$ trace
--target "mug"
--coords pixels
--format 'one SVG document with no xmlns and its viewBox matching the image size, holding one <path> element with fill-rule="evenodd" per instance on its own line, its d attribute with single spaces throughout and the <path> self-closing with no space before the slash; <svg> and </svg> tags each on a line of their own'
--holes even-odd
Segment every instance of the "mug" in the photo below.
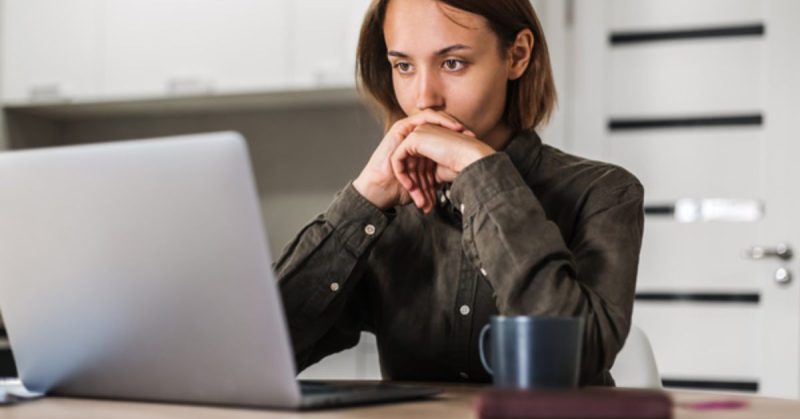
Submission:
<svg viewBox="0 0 800 419">
<path fill-rule="evenodd" d="M 581 358 L 584 322 L 583 317 L 511 316 L 492 316 L 490 323 L 485 325 L 481 331 L 479 339 L 480 358 L 484 367 L 493 377 L 494 386 L 522 389 L 539 388 L 574 388 L 578 386 Z M 491 331 L 490 362 L 488 362 L 484 347 L 486 336 Z"/>
</svg>

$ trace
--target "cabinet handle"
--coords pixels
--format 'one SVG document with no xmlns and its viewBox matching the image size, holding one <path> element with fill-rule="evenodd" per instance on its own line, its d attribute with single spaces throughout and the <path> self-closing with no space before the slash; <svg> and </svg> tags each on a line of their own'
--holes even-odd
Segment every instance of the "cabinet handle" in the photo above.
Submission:
<svg viewBox="0 0 800 419">
<path fill-rule="evenodd" d="M 45 102 L 62 101 L 67 100 L 64 90 L 64 87 L 59 83 L 45 83 L 43 84 L 32 85 L 29 89 L 29 97 L 32 102 Z"/>
<path fill-rule="evenodd" d="M 166 85 L 166 90 L 169 95 L 202 94 L 209 94 L 213 92 L 213 80 L 195 77 L 174 77 L 168 79 Z"/>
</svg>

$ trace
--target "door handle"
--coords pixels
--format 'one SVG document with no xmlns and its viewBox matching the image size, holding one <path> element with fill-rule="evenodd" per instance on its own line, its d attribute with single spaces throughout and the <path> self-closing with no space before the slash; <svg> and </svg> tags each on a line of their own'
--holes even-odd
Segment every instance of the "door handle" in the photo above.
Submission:
<svg viewBox="0 0 800 419">
<path fill-rule="evenodd" d="M 774 247 L 753 246 L 744 251 L 744 257 L 753 260 L 760 260 L 770 258 L 777 258 L 786 261 L 791 260 L 793 256 L 792 248 L 788 244 L 780 243 Z"/>
<path fill-rule="evenodd" d="M 781 267 L 776 270 L 774 274 L 774 278 L 775 282 L 781 285 L 788 285 L 792 280 L 792 274 L 788 269 Z"/>
</svg>

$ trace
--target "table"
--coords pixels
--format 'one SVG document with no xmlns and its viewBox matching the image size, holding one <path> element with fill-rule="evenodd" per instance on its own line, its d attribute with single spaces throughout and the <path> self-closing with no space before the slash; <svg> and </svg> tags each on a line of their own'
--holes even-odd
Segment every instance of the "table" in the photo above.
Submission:
<svg viewBox="0 0 800 419">
<path fill-rule="evenodd" d="M 65 398 L 51 397 L 9 406 L 0 406 L 0 419 L 12 418 L 17 419 L 35 418 L 40 419 L 131 419 L 138 418 L 211 419 L 219 418 L 234 419 L 261 419 L 282 418 L 333 419 L 340 418 L 421 419 L 474 418 L 473 404 L 476 396 L 483 386 L 471 385 L 445 385 L 443 394 L 434 399 L 418 401 L 307 412 L 295 412 L 169 404 Z M 751 419 L 800 418 L 800 400 L 773 399 L 748 395 L 728 394 L 694 391 L 668 391 L 675 402 L 674 419 L 708 418 Z M 746 403 L 746 407 L 738 409 L 697 410 L 697 403 L 710 401 L 740 401 Z"/>
</svg>

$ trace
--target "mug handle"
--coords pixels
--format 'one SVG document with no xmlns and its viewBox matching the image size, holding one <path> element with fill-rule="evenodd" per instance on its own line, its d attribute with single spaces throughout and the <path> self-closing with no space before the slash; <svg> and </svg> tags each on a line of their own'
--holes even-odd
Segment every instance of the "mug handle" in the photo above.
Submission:
<svg viewBox="0 0 800 419">
<path fill-rule="evenodd" d="M 490 324 L 486 324 L 482 329 L 479 336 L 479 349 L 480 359 L 482 364 L 486 370 L 490 375 L 495 375 L 492 369 L 487 361 L 485 354 L 484 346 L 486 333 L 490 330 Z"/>
</svg>

